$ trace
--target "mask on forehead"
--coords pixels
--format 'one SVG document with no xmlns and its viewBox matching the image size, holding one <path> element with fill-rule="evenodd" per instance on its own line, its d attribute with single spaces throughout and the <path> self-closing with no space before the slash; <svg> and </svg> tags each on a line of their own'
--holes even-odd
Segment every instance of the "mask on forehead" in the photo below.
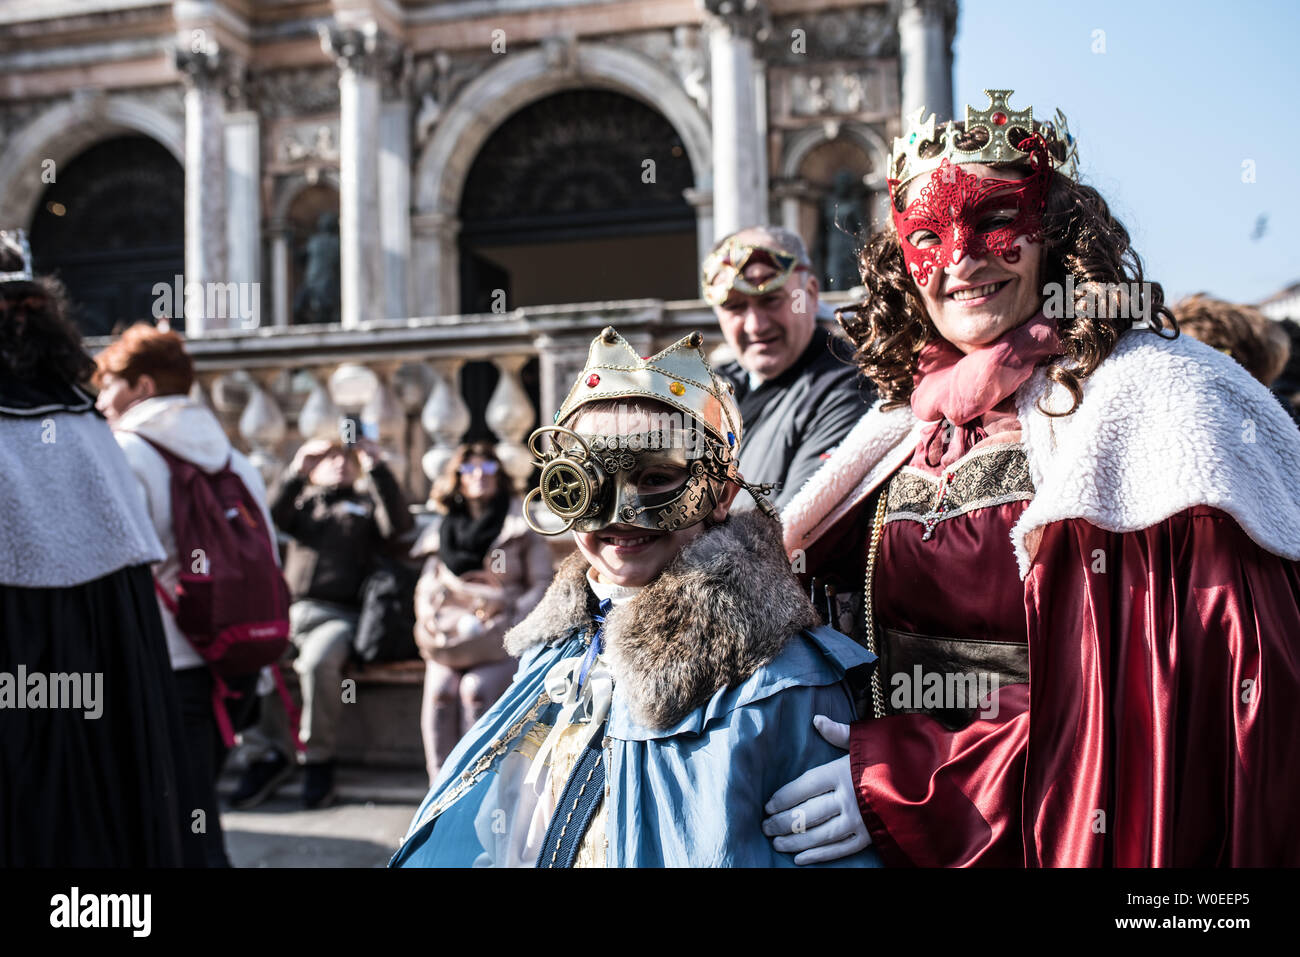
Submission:
<svg viewBox="0 0 1300 957">
<path fill-rule="evenodd" d="M 529 447 L 543 464 L 539 486 L 528 497 L 540 495 L 547 509 L 567 524 L 559 530 L 536 529 L 550 535 L 566 531 L 593 532 L 617 523 L 662 532 L 673 532 L 704 520 L 722 500 L 726 482 L 735 480 L 736 463 L 729 451 L 705 432 L 688 424 L 685 429 L 614 435 L 580 434 L 560 426 L 543 427 L 531 436 Z M 539 447 L 542 436 L 547 435 L 548 448 Z"/>
<path fill-rule="evenodd" d="M 900 213 L 895 202 L 899 181 L 890 179 L 891 209 L 907 270 L 919 287 L 927 284 L 932 274 L 968 256 L 997 255 L 1012 263 L 1020 258 L 1015 243 L 1022 235 L 1030 241 L 1041 241 L 1042 215 L 1053 170 L 1046 145 L 1036 134 L 1033 143 L 1022 143 L 1021 148 L 1029 148 L 1030 175 L 1020 180 L 976 176 L 945 159 L 930 175 L 919 196 Z"/>
<path fill-rule="evenodd" d="M 782 288 L 802 265 L 796 256 L 782 250 L 759 244 L 747 244 L 731 241 L 709 255 L 702 265 L 702 283 L 705 300 L 712 306 L 721 305 L 733 289 L 747 295 L 762 295 Z M 752 283 L 744 278 L 743 272 L 750 264 L 765 264 L 777 271 L 760 283 Z"/>
</svg>

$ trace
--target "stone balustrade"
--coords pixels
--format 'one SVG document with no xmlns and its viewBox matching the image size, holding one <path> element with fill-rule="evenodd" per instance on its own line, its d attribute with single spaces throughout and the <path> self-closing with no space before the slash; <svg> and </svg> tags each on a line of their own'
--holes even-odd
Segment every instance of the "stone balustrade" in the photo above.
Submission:
<svg viewBox="0 0 1300 957">
<path fill-rule="evenodd" d="M 471 423 L 471 412 L 462 397 L 460 373 L 466 362 L 489 361 L 500 376 L 482 414 L 498 441 L 497 452 L 512 480 L 520 490 L 532 475 L 532 459 L 525 446 L 530 431 L 559 405 L 585 361 L 591 339 L 606 325 L 614 325 L 641 354 L 649 355 L 697 328 L 704 334 L 706 353 L 726 348 L 711 309 L 699 301 L 632 300 L 615 302 L 521 308 L 504 314 L 444 316 L 367 322 L 353 328 L 308 325 L 218 330 L 187 340 L 197 373 L 195 394 L 215 410 L 237 447 L 246 452 L 270 485 L 306 438 L 338 436 L 342 416 L 355 416 L 383 448 L 412 502 L 424 502 L 432 483 Z M 540 415 L 523 383 L 522 372 L 533 358 L 538 364 Z M 846 293 L 823 296 L 828 309 L 848 301 Z M 103 337 L 85 342 L 93 353 L 111 341 Z"/>
</svg>

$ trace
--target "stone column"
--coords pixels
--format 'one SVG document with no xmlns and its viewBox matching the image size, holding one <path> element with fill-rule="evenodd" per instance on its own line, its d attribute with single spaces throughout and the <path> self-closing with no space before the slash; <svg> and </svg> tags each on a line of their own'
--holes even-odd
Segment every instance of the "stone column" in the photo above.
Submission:
<svg viewBox="0 0 1300 957">
<path fill-rule="evenodd" d="M 761 28 L 765 10 L 760 0 L 698 0 L 708 14 L 711 67 L 711 104 L 714 171 L 713 194 L 714 236 L 719 237 L 743 227 L 767 222 L 767 200 L 761 189 L 766 182 L 766 150 L 762 141 L 758 113 L 760 107 L 755 76 L 754 38 Z"/>
<path fill-rule="evenodd" d="M 412 245 L 412 261 L 420 265 L 413 272 L 413 299 L 410 312 L 417 317 L 459 314 L 459 284 L 457 238 L 461 222 L 453 215 L 438 212 L 411 217 Z"/>
<path fill-rule="evenodd" d="M 780 223 L 783 227 L 804 237 L 811 248 L 814 237 L 810 235 L 805 220 L 805 210 L 815 206 L 819 198 L 818 192 L 807 181 L 800 179 L 778 181 L 772 191 L 773 197 L 779 204 L 781 212 Z"/>
<path fill-rule="evenodd" d="M 268 225 L 271 242 L 271 287 L 272 319 L 275 327 L 286 327 L 291 325 L 291 301 L 292 251 L 291 247 L 292 227 L 286 220 L 275 220 Z"/>
<path fill-rule="evenodd" d="M 339 131 L 341 322 L 345 329 L 383 317 L 380 221 L 379 157 L 380 71 L 387 52 L 387 42 L 372 24 L 363 29 L 343 28 L 333 25 L 320 25 L 321 48 L 334 57 L 340 71 L 340 127 Z"/>
<path fill-rule="evenodd" d="M 702 262 L 712 247 L 715 239 L 713 208 L 713 192 L 689 188 L 683 192 L 687 201 L 695 210 L 697 227 L 697 262 Z"/>
<path fill-rule="evenodd" d="M 205 315 L 208 295 L 190 296 L 187 288 L 194 282 L 206 291 L 209 283 L 228 282 L 225 143 L 224 130 L 224 90 L 226 67 L 224 54 L 215 42 L 199 37 L 193 44 L 179 43 L 175 50 L 175 63 L 184 80 L 186 119 L 185 146 L 185 297 L 185 330 L 189 336 L 198 336 L 210 329 L 229 327 L 228 317 Z"/>
<path fill-rule="evenodd" d="M 767 85 L 766 64 L 760 59 L 756 59 L 752 62 L 755 120 L 756 195 L 760 206 L 760 217 L 758 221 L 767 224 L 771 219 L 769 168 L 768 92 Z"/>
<path fill-rule="evenodd" d="M 260 284 L 261 271 L 260 134 L 258 114 L 251 109 L 225 115 L 225 130 L 227 210 L 227 232 L 229 280 L 239 283 Z"/>
<path fill-rule="evenodd" d="M 396 72 L 388 71 L 379 119 L 379 163 L 380 207 L 379 211 L 382 257 L 383 295 L 383 317 L 393 319 L 410 317 L 410 273 L 408 269 L 411 253 L 411 167 L 409 70 L 403 68 Z"/>
<path fill-rule="evenodd" d="M 904 118 L 922 107 L 926 118 L 933 112 L 940 123 L 951 119 L 953 111 L 952 72 L 952 41 L 955 30 L 957 7 L 955 0 L 903 0 L 898 22 L 900 42 L 901 92 L 901 113 Z"/>
</svg>

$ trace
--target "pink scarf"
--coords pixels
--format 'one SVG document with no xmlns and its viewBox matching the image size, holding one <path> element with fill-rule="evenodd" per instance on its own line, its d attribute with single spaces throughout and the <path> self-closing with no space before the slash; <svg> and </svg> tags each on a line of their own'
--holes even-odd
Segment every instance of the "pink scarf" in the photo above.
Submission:
<svg viewBox="0 0 1300 957">
<path fill-rule="evenodd" d="M 1026 322 L 1010 330 L 991 343 L 966 355 L 942 337 L 931 340 L 920 352 L 910 404 L 916 417 L 930 424 L 923 433 L 924 463 L 932 468 L 945 468 L 960 458 L 989 434 L 985 417 L 1008 401 L 1042 361 L 1062 352 L 1055 319 L 1047 318 L 1040 312 Z M 1014 419 L 1015 411 L 1013 405 L 1004 410 Z"/>
</svg>

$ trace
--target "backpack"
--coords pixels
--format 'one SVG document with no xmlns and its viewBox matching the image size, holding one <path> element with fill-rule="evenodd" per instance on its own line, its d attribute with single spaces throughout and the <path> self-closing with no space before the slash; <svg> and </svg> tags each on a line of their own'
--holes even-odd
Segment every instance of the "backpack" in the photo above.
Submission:
<svg viewBox="0 0 1300 957">
<path fill-rule="evenodd" d="M 162 456 L 170 470 L 173 526 L 180 568 L 179 581 L 170 595 L 155 578 L 155 588 L 179 628 L 218 678 L 247 675 L 279 660 L 289 645 L 289 593 L 274 554 L 271 535 L 259 506 L 241 479 L 232 471 L 230 462 L 212 475 L 140 434 Z"/>
<path fill-rule="evenodd" d="M 413 637 L 416 623 L 414 596 L 421 570 L 409 568 L 403 561 L 382 558 L 364 584 L 361 610 L 353 641 L 354 655 L 366 664 L 419 659 L 419 652 Z"/>
</svg>

